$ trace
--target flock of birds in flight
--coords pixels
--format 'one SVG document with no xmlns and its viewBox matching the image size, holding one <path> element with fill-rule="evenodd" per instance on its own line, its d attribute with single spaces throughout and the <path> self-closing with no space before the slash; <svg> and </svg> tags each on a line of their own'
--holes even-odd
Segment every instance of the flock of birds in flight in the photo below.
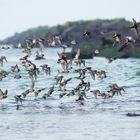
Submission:
<svg viewBox="0 0 140 140">
<path fill-rule="evenodd" d="M 89 81 L 85 81 L 87 75 L 90 75 L 94 82 L 96 78 L 103 79 L 107 77 L 106 71 L 102 70 L 95 70 L 91 68 L 93 67 L 86 67 L 86 63 L 84 59 L 79 59 L 80 54 L 80 50 L 78 47 L 75 57 L 76 58 L 70 59 L 67 58 L 64 52 L 67 47 L 67 45 L 63 45 L 61 41 L 61 36 L 56 36 L 51 39 L 48 40 L 48 45 L 52 46 L 56 46 L 58 44 L 63 48 L 63 52 L 62 53 L 58 53 L 58 57 L 57 64 L 61 66 L 62 67 L 62 71 L 58 70 L 58 72 L 56 76 L 54 76 L 55 84 L 54 84 L 48 89 L 49 88 L 44 88 L 38 89 L 34 87 L 36 87 L 36 83 L 38 76 L 40 73 L 40 71 L 43 71 L 47 76 L 51 75 L 51 67 L 46 64 L 41 65 L 39 69 L 33 62 L 32 63 L 29 59 L 31 55 L 32 47 L 33 49 L 34 45 L 38 43 L 39 47 L 39 49 L 36 53 L 36 57 L 37 59 L 44 58 L 43 50 L 44 46 L 45 39 L 40 38 L 38 39 L 29 39 L 25 40 L 26 44 L 23 53 L 25 54 L 24 57 L 20 58 L 20 61 L 22 66 L 26 71 L 31 81 L 31 84 L 29 88 L 20 94 L 14 96 L 16 105 L 16 109 L 19 109 L 22 105 L 27 96 L 31 93 L 34 93 L 35 98 L 37 98 L 42 91 L 44 91 L 44 93 L 41 98 L 46 100 L 49 96 L 53 96 L 52 95 L 55 90 L 56 85 L 57 86 L 59 94 L 60 99 L 66 96 L 71 97 L 69 96 L 74 96 L 78 97 L 74 100 L 84 105 L 84 101 L 89 98 L 87 98 L 87 92 L 91 93 L 93 94 L 95 98 L 101 98 L 106 99 L 111 98 L 117 95 L 122 95 L 122 91 L 125 92 L 124 88 L 119 86 L 115 83 L 109 85 L 108 89 L 105 93 L 97 89 L 93 90 Z M 15 74 L 14 78 L 17 79 L 23 78 L 22 77 L 20 73 L 21 70 L 17 63 L 15 66 L 11 66 L 10 71 L 10 72 L 8 72 L 4 70 L 0 70 L 0 82 L 6 78 L 11 72 Z M 66 73 L 66 77 L 70 72 L 71 74 L 71 70 L 75 70 L 73 71 L 78 74 L 77 80 L 78 82 L 71 90 L 67 90 L 66 87 L 69 83 L 69 82 L 73 80 L 73 77 L 67 78 L 64 76 Z M 130 47 L 133 42 L 134 44 L 134 40 L 130 37 L 126 37 L 125 41 L 118 50 L 119 51 L 123 51 L 126 47 Z M 122 41 L 122 35 L 119 33 L 115 32 L 113 38 L 115 41 L 115 43 L 120 44 Z M 138 29 L 139 27 L 137 22 L 133 19 L 133 23 L 130 27 L 130 29 L 134 30 L 136 35 L 138 35 Z M 0 100 L 6 99 L 8 96 L 8 90 L 7 88 L 4 92 L 1 88 L 0 91 Z M 0 67 L 2 68 L 5 62 L 7 62 L 7 58 L 5 56 L 1 56 L 0 59 Z M 90 31 L 85 31 L 83 34 L 84 37 L 90 37 L 91 33 Z M 117 59 L 117 57 L 111 57 L 108 62 L 110 63 L 113 61 Z M 77 41 L 73 40 L 71 44 L 75 45 Z M 19 43 L 16 47 L 20 48 L 23 46 Z M 95 53 L 96 55 L 100 52 L 96 49 Z M 74 67 L 72 66 L 75 65 Z M 73 68 L 75 67 L 76 69 Z"/>
</svg>

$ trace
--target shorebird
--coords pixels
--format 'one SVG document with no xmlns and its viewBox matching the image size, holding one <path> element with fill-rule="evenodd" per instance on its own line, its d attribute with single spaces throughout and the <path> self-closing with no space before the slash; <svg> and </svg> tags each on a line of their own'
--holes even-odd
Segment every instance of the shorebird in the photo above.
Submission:
<svg viewBox="0 0 140 140">
<path fill-rule="evenodd" d="M 47 40 L 48 46 L 50 46 L 54 47 L 55 45 L 55 41 L 53 39 L 49 39 Z"/>
<path fill-rule="evenodd" d="M 14 96 L 14 97 L 17 105 L 21 104 L 22 105 L 23 98 L 22 100 L 21 95 L 18 95 Z"/>
<path fill-rule="evenodd" d="M 64 97 L 67 93 L 65 91 L 61 91 L 61 94 L 60 92 L 59 97 L 60 99 Z"/>
<path fill-rule="evenodd" d="M 112 93 L 111 97 L 115 96 L 113 95 L 118 95 L 118 94 L 122 95 L 119 89 L 111 89 L 106 92 L 111 93 Z"/>
<path fill-rule="evenodd" d="M 80 67 L 82 63 L 84 67 L 85 65 L 85 60 L 81 59 L 79 59 L 80 53 L 80 49 L 77 49 L 76 55 L 75 56 L 73 60 L 75 64 L 76 62 L 76 66 L 77 65 Z"/>
<path fill-rule="evenodd" d="M 100 90 L 92 90 L 89 92 L 93 93 L 94 96 L 97 100 L 98 95 L 99 97 L 101 93 Z"/>
<path fill-rule="evenodd" d="M 7 62 L 7 60 L 5 56 L 1 56 L 0 58 L 0 62 L 1 68 L 3 65 L 4 61 Z"/>
<path fill-rule="evenodd" d="M 113 97 L 111 95 L 104 92 L 102 93 L 101 93 L 98 95 L 104 98 L 102 99 L 107 99 Z"/>
<path fill-rule="evenodd" d="M 49 74 L 50 76 L 51 72 L 51 68 L 46 64 L 44 64 L 39 67 L 42 67 L 42 69 L 46 74 L 47 76 Z"/>
<path fill-rule="evenodd" d="M 34 63 L 33 63 L 29 61 L 28 64 L 29 62 L 29 66 L 27 70 L 29 75 L 29 78 L 33 81 L 35 81 L 37 78 L 38 73 L 39 75 L 39 70 Z"/>
<path fill-rule="evenodd" d="M 6 77 L 5 74 L 4 76 L 2 72 L 0 72 L 0 81 L 2 81 L 2 79 Z"/>
<path fill-rule="evenodd" d="M 112 93 L 111 97 L 113 97 L 115 95 L 120 95 L 118 94 L 122 95 L 121 91 L 122 91 L 126 92 L 125 91 L 123 87 L 119 87 L 117 84 L 113 84 L 109 86 L 110 89 L 106 92 L 110 93 L 111 92 Z"/>
<path fill-rule="evenodd" d="M 81 65 L 85 66 L 85 60 L 81 59 L 79 59 L 73 62 L 76 63 L 77 66 L 81 67 Z"/>
<path fill-rule="evenodd" d="M 29 56 L 31 56 L 31 48 L 24 48 L 23 53 L 24 53 Z"/>
<path fill-rule="evenodd" d="M 79 84 L 82 91 L 88 91 L 90 88 L 90 82 L 86 82 L 82 79 L 80 79 L 81 81 Z"/>
<path fill-rule="evenodd" d="M 98 71 L 96 70 L 92 70 L 92 68 L 90 67 L 85 68 L 89 71 L 88 72 L 91 76 L 94 81 L 95 81 L 95 76 L 98 75 Z"/>
<path fill-rule="evenodd" d="M 49 46 L 56 47 L 54 46 L 60 45 L 58 46 L 62 45 L 61 40 L 62 40 L 62 36 L 55 36 L 52 38 L 47 40 Z"/>
<path fill-rule="evenodd" d="M 37 51 L 36 52 L 36 56 L 35 60 L 46 59 L 44 57 L 45 55 L 40 51 L 41 52 Z"/>
<path fill-rule="evenodd" d="M 122 40 L 121 35 L 120 33 L 115 32 L 115 33 L 113 37 L 115 40 L 114 45 L 113 43 L 113 47 L 116 43 L 119 43 L 120 44 Z"/>
<path fill-rule="evenodd" d="M 99 71 L 98 70 L 97 75 L 100 76 L 98 77 L 102 79 L 107 77 L 106 74 L 107 73 L 103 70 Z"/>
<path fill-rule="evenodd" d="M 3 70 L 1 71 L 0 72 L 0 80 L 1 82 L 3 78 L 6 78 L 9 73 L 10 72 L 7 72 Z"/>
<path fill-rule="evenodd" d="M 0 88 L 0 100 L 7 98 L 8 90 L 6 89 L 4 93 Z"/>
<path fill-rule="evenodd" d="M 128 27 L 133 30 L 134 30 L 136 35 L 138 35 L 138 26 L 139 28 L 138 24 L 134 18 L 133 19 L 132 18 L 133 22 L 132 26 Z"/>
<path fill-rule="evenodd" d="M 59 76 L 55 76 L 56 84 L 57 86 L 57 84 L 62 82 L 63 76 L 61 75 L 57 75 Z"/>
<path fill-rule="evenodd" d="M 126 48 L 132 48 L 133 50 L 134 46 L 133 43 L 136 41 L 130 36 L 126 36 L 126 41 L 118 50 L 119 52 L 124 50 Z"/>
<path fill-rule="evenodd" d="M 41 88 L 43 89 L 34 90 L 35 97 L 37 97 L 39 93 L 46 89 L 47 88 Z"/>
<path fill-rule="evenodd" d="M 30 50 L 33 48 L 36 43 L 36 40 L 34 39 L 27 39 L 25 40 L 26 46 L 26 48 Z"/>
<path fill-rule="evenodd" d="M 32 92 L 31 89 L 28 89 L 22 93 L 21 94 L 21 95 L 24 99 L 28 94 Z"/>
<path fill-rule="evenodd" d="M 30 70 L 31 62 L 31 60 L 30 62 L 27 58 L 26 60 L 22 60 L 22 65 L 25 69 L 26 71 Z"/>
<path fill-rule="evenodd" d="M 65 61 L 67 64 L 67 58 L 65 54 L 64 56 L 64 53 L 59 54 L 61 53 L 57 53 L 59 58 L 58 57 L 57 63 L 60 63 L 61 60 Z"/>
<path fill-rule="evenodd" d="M 72 66 L 72 61 L 71 60 L 67 60 L 67 57 L 65 55 L 61 54 L 58 53 L 59 57 L 58 61 L 56 62 L 59 64 L 61 64 L 63 71 L 64 69 L 63 73 L 68 73 L 70 69 L 71 71 L 72 67 L 71 64 Z"/>
<path fill-rule="evenodd" d="M 80 101 L 84 101 L 85 99 L 86 97 L 87 99 L 86 94 L 85 92 L 81 92 L 79 91 L 78 95 L 78 99 L 74 100 L 77 102 L 78 101 L 79 103 L 79 100 L 81 104 L 84 105 L 84 103 Z"/>
<path fill-rule="evenodd" d="M 37 74 L 35 70 L 27 70 L 29 75 L 29 78 L 32 80 L 30 81 L 35 81 L 37 78 Z"/>
<path fill-rule="evenodd" d="M 55 42 L 55 44 L 62 45 L 61 40 L 62 40 L 62 36 L 60 35 L 58 36 L 56 36 L 53 38 Z"/>
<path fill-rule="evenodd" d="M 110 63 L 114 61 L 120 57 L 117 56 L 113 56 L 115 57 L 107 58 L 108 59 L 108 63 Z"/>
<path fill-rule="evenodd" d="M 42 53 L 40 54 L 43 54 L 43 52 L 45 40 L 44 38 L 40 38 L 35 41 L 39 44 L 40 49 L 38 50 Z M 39 54 L 39 56 L 40 56 L 40 55 Z"/>
<path fill-rule="evenodd" d="M 11 66 L 11 71 L 17 73 L 20 71 L 20 70 L 17 64 L 15 66 Z"/>
<path fill-rule="evenodd" d="M 60 91 L 66 91 L 66 89 L 65 88 L 68 83 L 68 82 L 72 80 L 72 78 L 67 78 L 69 79 L 64 79 L 59 85 Z"/>
<path fill-rule="evenodd" d="M 135 40 L 131 37 L 133 36 L 126 36 L 126 43 L 135 43 Z"/>
<path fill-rule="evenodd" d="M 89 31 L 85 31 L 83 34 L 84 37 L 90 37 L 91 36 L 91 32 Z"/>
<path fill-rule="evenodd" d="M 74 71 L 79 73 L 79 75 L 78 79 L 82 80 L 85 79 L 86 75 L 85 77 L 86 71 L 86 69 L 77 69 Z"/>
<path fill-rule="evenodd" d="M 26 55 L 22 58 L 19 59 L 22 60 L 27 61 L 29 57 L 29 55 Z"/>
<path fill-rule="evenodd" d="M 52 95 L 52 94 L 54 91 L 54 86 L 50 87 L 50 88 L 47 93 L 46 93 L 41 97 L 45 99 L 51 95 Z"/>
</svg>

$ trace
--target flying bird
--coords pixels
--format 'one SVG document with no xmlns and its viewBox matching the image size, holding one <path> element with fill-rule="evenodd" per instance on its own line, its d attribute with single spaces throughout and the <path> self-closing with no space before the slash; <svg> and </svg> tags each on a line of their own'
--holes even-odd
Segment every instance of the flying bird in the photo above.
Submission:
<svg viewBox="0 0 140 140">
<path fill-rule="evenodd" d="M 138 30 L 139 26 L 135 19 L 133 17 L 132 21 L 133 19 L 133 23 L 129 28 L 135 31 L 135 34 L 138 35 Z"/>
</svg>

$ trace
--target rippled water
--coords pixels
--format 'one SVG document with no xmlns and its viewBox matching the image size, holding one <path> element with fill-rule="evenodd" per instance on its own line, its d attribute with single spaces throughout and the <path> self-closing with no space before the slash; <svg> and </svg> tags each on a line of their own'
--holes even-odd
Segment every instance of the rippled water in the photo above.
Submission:
<svg viewBox="0 0 140 140">
<path fill-rule="evenodd" d="M 38 98 L 35 100 L 34 94 L 30 94 L 23 103 L 19 110 L 16 110 L 16 106 L 14 96 L 21 93 L 27 89 L 30 85 L 30 80 L 27 74 L 22 67 L 19 60 L 23 55 L 21 50 L 14 50 L 0 50 L 0 56 L 4 55 L 7 56 L 8 63 L 4 63 L 4 67 L 0 69 L 10 71 L 10 67 L 15 65 L 16 63 L 20 66 L 22 79 L 18 80 L 13 78 L 14 74 L 10 73 L 7 78 L 3 79 L 0 83 L 0 87 L 2 90 L 9 89 L 8 98 L 0 101 L 0 140 L 8 140 L 10 139 L 15 140 L 19 139 L 26 140 L 30 140 L 34 139 L 41 140 L 45 139 L 64 140 L 75 140 L 79 139 L 83 140 L 87 139 L 90 140 L 102 140 L 106 139 L 113 140 L 140 140 L 140 117 L 129 117 L 125 115 L 128 113 L 140 113 L 140 59 L 135 59 L 117 60 L 110 64 L 109 65 L 105 58 L 95 58 L 92 60 L 86 60 L 86 66 L 91 66 L 95 69 L 100 70 L 105 70 L 107 73 L 107 78 L 102 80 L 97 78 L 95 82 L 87 75 L 86 81 L 91 81 L 91 89 L 99 89 L 102 91 L 106 91 L 109 85 L 116 82 L 119 86 L 123 86 L 126 92 L 121 96 L 116 96 L 112 98 L 104 100 L 105 99 L 95 99 L 91 93 L 87 92 L 87 98 L 84 105 L 79 104 L 74 100 L 78 97 L 65 97 L 59 100 L 59 96 L 58 86 L 55 86 L 55 91 L 52 96 L 45 100 L 41 99 L 41 98 L 45 91 L 41 92 Z M 31 59 L 38 67 L 42 64 L 46 63 L 52 68 L 52 72 L 51 76 L 46 76 L 42 71 L 39 75 L 35 85 L 38 89 L 46 87 L 49 89 L 55 82 L 54 77 L 57 73 L 57 69 L 62 69 L 56 62 L 57 58 L 58 58 L 57 53 L 59 50 L 46 49 L 45 52 L 46 60 L 34 60 L 34 54 Z M 73 70 L 68 74 L 62 74 L 67 78 L 71 77 L 74 79 L 67 85 L 67 89 L 70 90 L 74 87 L 80 82 L 74 77 L 78 76 Z M 73 65 L 74 69 L 77 67 Z M 33 50 L 33 55 L 35 51 Z"/>
</svg>

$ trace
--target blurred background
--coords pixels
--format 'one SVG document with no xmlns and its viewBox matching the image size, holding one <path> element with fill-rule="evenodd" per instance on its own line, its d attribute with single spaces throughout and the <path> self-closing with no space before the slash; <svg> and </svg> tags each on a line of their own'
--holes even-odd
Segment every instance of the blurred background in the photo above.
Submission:
<svg viewBox="0 0 140 140">
<path fill-rule="evenodd" d="M 65 43 L 75 39 L 78 43 L 77 47 L 81 47 L 81 51 L 86 53 L 93 52 L 97 49 L 102 50 L 100 54 L 102 56 L 107 56 L 113 52 L 115 56 L 117 52 L 112 47 L 113 40 L 112 37 L 115 31 L 122 33 L 127 36 L 132 36 L 136 41 L 135 45 L 137 46 L 136 51 L 131 54 L 132 57 L 140 57 L 139 53 L 136 52 L 139 51 L 139 35 L 137 38 L 132 31 L 128 29 L 131 24 L 133 17 L 136 21 L 140 21 L 139 10 L 138 12 L 140 1 L 138 0 L 134 0 L 130 2 L 127 0 L 116 0 L 118 1 L 110 0 L 75 0 L 58 0 L 60 1 L 52 0 L 10 0 L 12 1 L 6 0 L 0 0 L 0 17 L 1 21 L 0 26 L 0 45 L 7 44 L 11 44 L 15 47 L 19 42 L 24 44 L 25 39 L 30 38 L 36 38 L 41 37 L 47 40 L 51 37 L 55 35 L 62 35 L 63 39 L 63 43 Z M 85 30 L 89 30 L 92 34 L 90 39 L 87 40 L 83 39 L 82 34 Z M 48 46 L 46 40 L 45 46 Z M 109 52 L 107 51 L 109 47 Z"/>
</svg>

